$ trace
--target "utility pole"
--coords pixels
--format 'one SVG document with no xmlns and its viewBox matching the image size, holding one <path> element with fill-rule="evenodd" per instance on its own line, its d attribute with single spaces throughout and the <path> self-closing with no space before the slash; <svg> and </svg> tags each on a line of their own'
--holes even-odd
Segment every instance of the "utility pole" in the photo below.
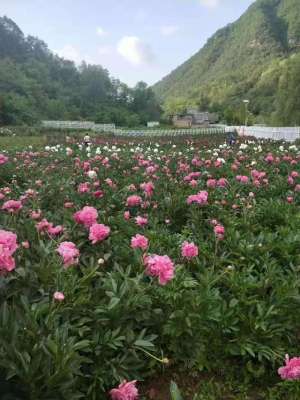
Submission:
<svg viewBox="0 0 300 400">
<path fill-rule="evenodd" d="M 248 124 L 248 106 L 250 102 L 250 101 L 246 99 L 244 100 L 243 101 L 243 102 L 245 106 L 245 126 L 249 125 Z"/>
</svg>

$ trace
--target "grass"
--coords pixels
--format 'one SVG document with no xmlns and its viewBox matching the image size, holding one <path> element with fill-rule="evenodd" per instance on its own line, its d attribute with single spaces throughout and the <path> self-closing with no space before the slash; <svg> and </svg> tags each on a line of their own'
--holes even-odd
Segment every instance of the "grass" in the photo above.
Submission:
<svg viewBox="0 0 300 400">
<path fill-rule="evenodd" d="M 2 150 L 6 150 L 23 149 L 31 145 L 31 146 L 40 147 L 44 146 L 47 144 L 47 140 L 46 136 L 23 136 L 25 137 L 17 136 L 10 137 L 8 136 L 2 136 L 4 137 L 0 137 L 0 151 Z"/>
<path fill-rule="evenodd" d="M 166 373 L 156 377 L 143 385 L 142 386 L 142 400 L 236 400 L 300 400 L 299 393 L 295 388 L 295 382 L 275 382 L 271 380 L 263 385 L 257 383 L 243 378 L 239 379 L 230 371 L 221 373 L 220 376 L 202 373 L 183 373 L 174 369 L 172 372 Z M 172 397 L 170 394 L 170 381 L 176 382 L 179 388 L 181 397 Z"/>
</svg>

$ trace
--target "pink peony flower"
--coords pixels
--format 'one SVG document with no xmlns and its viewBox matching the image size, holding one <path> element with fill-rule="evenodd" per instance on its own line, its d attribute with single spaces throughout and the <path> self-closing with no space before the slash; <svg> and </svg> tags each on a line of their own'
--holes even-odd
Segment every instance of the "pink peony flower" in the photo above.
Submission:
<svg viewBox="0 0 300 400">
<path fill-rule="evenodd" d="M 83 224 L 86 228 L 89 228 L 96 223 L 98 215 L 97 211 L 94 207 L 86 206 L 83 209 L 75 213 L 74 216 L 75 222 L 79 224 Z"/>
<path fill-rule="evenodd" d="M 187 200 L 187 204 L 191 204 L 194 203 L 202 205 L 206 205 L 208 200 L 208 192 L 204 191 L 200 191 L 198 194 L 189 196 Z"/>
<path fill-rule="evenodd" d="M 63 259 L 64 267 L 67 268 L 72 265 L 78 264 L 79 258 L 80 253 L 76 246 L 73 242 L 62 242 L 59 246 L 57 250 L 57 251 Z"/>
<path fill-rule="evenodd" d="M 154 186 L 153 182 L 149 181 L 151 182 L 146 183 L 142 183 L 140 186 L 140 187 L 144 192 L 147 197 L 151 197 L 153 194 L 155 186 Z"/>
<path fill-rule="evenodd" d="M 10 194 L 11 193 L 11 189 L 8 187 L 4 187 L 6 188 L 1 189 L 4 193 L 5 194 Z"/>
<path fill-rule="evenodd" d="M 129 382 L 125 381 L 118 386 L 120 387 L 111 390 L 110 393 L 112 400 L 134 400 L 138 399 L 138 391 L 136 387 L 136 381 L 133 381 Z"/>
<path fill-rule="evenodd" d="M 228 184 L 228 180 L 225 178 L 220 178 L 217 182 L 217 186 L 223 188 L 225 188 Z"/>
<path fill-rule="evenodd" d="M 110 233 L 110 229 L 109 227 L 102 224 L 94 224 L 90 227 L 89 234 L 89 240 L 92 241 L 92 244 L 95 244 L 104 240 L 108 237 Z"/>
<path fill-rule="evenodd" d="M 174 275 L 174 265 L 171 259 L 167 256 L 152 255 L 144 257 L 144 261 L 146 268 L 146 273 L 153 277 L 158 277 L 159 283 L 161 285 L 166 285 L 169 281 L 173 279 Z"/>
<path fill-rule="evenodd" d="M 47 219 L 43 219 L 43 220 L 36 224 L 36 228 L 38 231 L 39 232 L 48 232 L 49 228 L 51 227 L 51 223 L 48 222 Z"/>
<path fill-rule="evenodd" d="M 198 256 L 199 250 L 197 246 L 192 242 L 193 243 L 189 243 L 186 241 L 182 244 L 181 249 L 182 258 L 183 257 L 189 259 L 191 259 Z"/>
<path fill-rule="evenodd" d="M 220 168 L 223 164 L 221 160 L 216 160 L 214 163 L 214 165 L 216 168 Z"/>
<path fill-rule="evenodd" d="M 105 181 L 108 185 L 108 186 L 112 188 L 116 187 L 116 185 L 110 178 L 106 178 L 108 179 L 105 179 Z"/>
<path fill-rule="evenodd" d="M 149 242 L 147 238 L 145 236 L 138 234 L 134 237 L 132 237 L 131 242 L 131 247 L 134 249 L 139 248 L 143 250 L 146 250 L 148 246 Z"/>
<path fill-rule="evenodd" d="M 80 193 L 88 193 L 90 190 L 90 183 L 86 182 L 84 183 L 80 183 L 77 190 L 79 194 Z"/>
<path fill-rule="evenodd" d="M 300 357 L 296 357 L 291 359 L 290 360 L 288 355 L 286 355 L 286 357 L 285 361 L 286 365 L 278 369 L 278 373 L 284 381 L 285 380 L 299 380 L 300 378 Z"/>
<path fill-rule="evenodd" d="M 236 180 L 243 184 L 247 184 L 249 181 L 249 180 L 248 176 L 244 176 L 238 175 L 237 177 L 236 175 Z"/>
<path fill-rule="evenodd" d="M 54 300 L 61 302 L 65 299 L 65 297 L 63 293 L 61 292 L 57 292 L 59 291 L 55 292 L 53 296 Z"/>
<path fill-rule="evenodd" d="M 37 210 L 39 211 L 32 211 L 30 215 L 31 218 L 35 220 L 39 219 L 41 216 L 42 215 L 41 210 Z"/>
<path fill-rule="evenodd" d="M 48 231 L 49 235 L 54 236 L 60 235 L 64 230 L 63 226 L 59 225 L 55 227 L 54 227 L 52 223 L 51 223 L 48 229 Z"/>
<path fill-rule="evenodd" d="M 90 168 L 90 162 L 86 161 L 84 161 L 83 164 L 83 169 L 86 173 Z"/>
<path fill-rule="evenodd" d="M 192 165 L 197 166 L 195 167 L 200 167 L 202 165 L 202 161 L 195 157 L 195 158 L 192 159 Z"/>
<path fill-rule="evenodd" d="M 297 192 L 300 192 L 300 184 L 298 184 L 296 185 L 294 190 Z"/>
<path fill-rule="evenodd" d="M 2 206 L 2 210 L 8 211 L 8 212 L 12 213 L 16 213 L 22 208 L 22 204 L 21 201 L 13 200 L 7 200 Z"/>
<path fill-rule="evenodd" d="M 217 181 L 214 179 L 208 179 L 207 182 L 207 187 L 210 188 L 215 188 L 217 184 Z"/>
<path fill-rule="evenodd" d="M 154 166 L 150 166 L 146 168 L 146 173 L 149 175 L 151 175 L 155 173 L 156 172 L 156 168 Z"/>
<path fill-rule="evenodd" d="M 104 196 L 104 192 L 102 190 L 98 190 L 94 192 L 93 195 L 94 197 L 98 199 L 98 198 L 102 198 Z"/>
<path fill-rule="evenodd" d="M 124 218 L 125 220 L 129 220 L 130 218 L 130 212 L 129 211 L 125 211 L 124 214 Z"/>
<path fill-rule="evenodd" d="M 272 163 L 274 162 L 274 157 L 270 152 L 265 158 L 265 160 L 266 162 L 271 164 Z"/>
<path fill-rule="evenodd" d="M 144 201 L 141 206 L 142 209 L 146 209 L 150 207 L 151 203 L 148 201 Z"/>
<path fill-rule="evenodd" d="M 192 172 L 188 175 L 190 178 L 191 179 L 197 179 L 201 177 L 201 172 Z"/>
<path fill-rule="evenodd" d="M 0 154 L 0 165 L 3 165 L 8 162 L 8 157 L 3 154 Z"/>
<path fill-rule="evenodd" d="M 17 242 L 17 235 L 9 231 L 1 230 L 0 231 L 0 273 L 3 272 L 8 272 L 12 271 L 15 267 L 15 261 L 13 257 L 12 257 L 14 253 L 18 247 Z"/>
<path fill-rule="evenodd" d="M 129 196 L 126 201 L 126 205 L 129 207 L 135 207 L 141 205 L 142 201 L 142 198 L 140 196 L 136 195 L 131 195 L 133 196 Z"/>
<path fill-rule="evenodd" d="M 214 232 L 217 238 L 221 240 L 224 238 L 225 230 L 224 226 L 223 226 L 219 224 L 214 227 Z"/>
<path fill-rule="evenodd" d="M 145 217 L 137 216 L 135 219 L 135 221 L 138 226 L 142 226 L 142 227 L 147 225 L 148 223 L 148 219 Z"/>
<path fill-rule="evenodd" d="M 299 173 L 296 171 L 292 171 L 290 175 L 293 177 L 291 178 L 298 178 L 299 177 Z"/>
<path fill-rule="evenodd" d="M 263 170 L 262 172 L 256 170 L 252 170 L 251 173 L 252 178 L 255 180 L 260 180 L 266 177 L 266 174 Z"/>
</svg>

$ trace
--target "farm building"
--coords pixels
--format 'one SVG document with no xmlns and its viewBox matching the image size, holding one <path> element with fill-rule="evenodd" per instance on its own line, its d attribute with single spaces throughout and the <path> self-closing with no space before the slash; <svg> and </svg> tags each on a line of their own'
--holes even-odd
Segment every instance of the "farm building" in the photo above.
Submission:
<svg viewBox="0 0 300 400">
<path fill-rule="evenodd" d="M 147 122 L 147 127 L 150 128 L 155 128 L 160 126 L 160 122 L 158 121 L 151 121 Z"/>
<path fill-rule="evenodd" d="M 178 115 L 174 116 L 173 121 L 173 125 L 178 128 L 204 127 L 208 127 L 210 124 L 214 124 L 218 121 L 218 117 L 217 114 L 213 114 L 208 112 L 202 112 L 195 108 L 189 108 L 185 114 L 183 115 Z"/>
<path fill-rule="evenodd" d="M 193 120 L 192 116 L 184 115 L 186 116 L 181 116 L 176 115 L 173 119 L 173 125 L 177 128 L 191 128 L 193 123 Z"/>
</svg>

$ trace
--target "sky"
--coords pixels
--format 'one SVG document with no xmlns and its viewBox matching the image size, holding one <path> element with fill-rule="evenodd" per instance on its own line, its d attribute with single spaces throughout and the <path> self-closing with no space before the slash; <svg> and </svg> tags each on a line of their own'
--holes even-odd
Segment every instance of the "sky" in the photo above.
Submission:
<svg viewBox="0 0 300 400">
<path fill-rule="evenodd" d="M 208 38 L 220 28 L 238 19 L 254 0 L 51 0 L 0 0 L 0 16 L 6 15 L 15 21 L 26 35 L 30 34 L 38 37 L 46 42 L 51 50 L 63 57 L 72 60 L 78 65 L 83 60 L 89 63 L 101 65 L 109 70 L 110 74 L 131 86 L 142 80 L 151 85 L 161 79 L 194 54 L 205 44 Z"/>
</svg>

